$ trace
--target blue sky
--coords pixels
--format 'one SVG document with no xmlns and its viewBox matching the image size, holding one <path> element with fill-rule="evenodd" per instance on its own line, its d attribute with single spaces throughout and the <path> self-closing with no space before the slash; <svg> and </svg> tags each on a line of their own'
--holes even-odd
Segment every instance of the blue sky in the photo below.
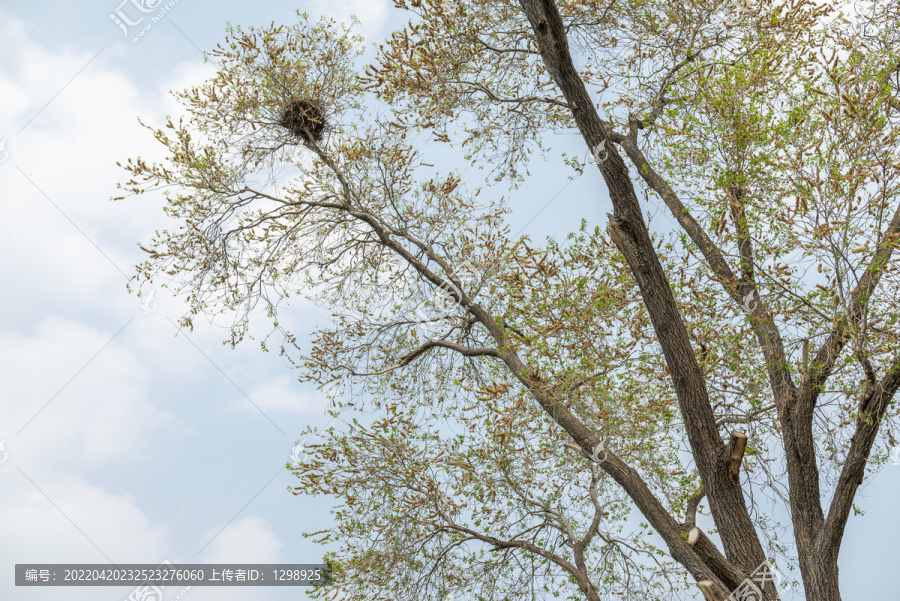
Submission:
<svg viewBox="0 0 900 601">
<path fill-rule="evenodd" d="M 410 18 L 386 0 L 320 0 L 295 3 L 178 0 L 136 43 L 110 17 L 118 8 L 136 20 L 131 3 L 49 1 L 44 4 L 0 2 L 0 136 L 7 154 L 0 151 L 0 274 L 7 290 L 0 298 L 0 438 L 8 455 L 0 466 L 0 599 L 117 601 L 126 597 L 130 588 L 14 589 L 14 563 L 158 563 L 166 559 L 176 563 L 309 563 L 318 561 L 325 549 L 301 538 L 300 532 L 328 527 L 330 500 L 295 497 L 285 490 L 297 482 L 283 467 L 303 427 L 324 425 L 326 401 L 313 387 L 299 384 L 284 358 L 262 352 L 253 340 L 232 348 L 221 345 L 228 329 L 197 318 L 194 332 L 175 333 L 185 303 L 158 289 L 155 310 L 145 315 L 139 300 L 124 287 L 144 255 L 135 244 L 148 242 L 154 229 L 167 227 L 160 194 L 109 202 L 125 175 L 114 163 L 128 157 L 161 158 L 159 146 L 137 122 L 162 123 L 164 115 L 181 113 L 168 91 L 196 85 L 215 72 L 200 53 L 223 40 L 226 22 L 243 25 L 296 22 L 295 9 L 341 18 L 357 14 L 369 47 Z M 857 504 L 868 513 L 851 519 L 840 559 L 845 600 L 861 593 L 895 598 L 893 541 L 900 535 L 896 500 L 900 494 L 900 467 L 888 466 L 862 492 Z M 512 200 L 511 232 L 522 230 L 538 240 L 576 230 L 582 218 L 601 225 L 609 208 L 600 174 L 590 171 L 570 185 L 556 155 L 533 162 L 534 178 L 521 191 L 504 194 Z M 191 601 L 261 601 L 303 598 L 292 589 L 194 588 L 185 597 Z M 327 315 L 327 309 L 296 301 L 290 307 L 290 325 L 302 344 Z M 445 148 L 440 169 L 476 172 Z M 577 135 L 558 138 L 556 149 L 586 156 Z M 653 226 L 666 227 L 662 214 Z"/>
</svg>

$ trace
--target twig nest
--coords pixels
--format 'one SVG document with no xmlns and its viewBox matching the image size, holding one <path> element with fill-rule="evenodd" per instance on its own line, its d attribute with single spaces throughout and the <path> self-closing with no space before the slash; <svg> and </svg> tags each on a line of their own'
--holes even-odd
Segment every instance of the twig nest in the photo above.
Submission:
<svg viewBox="0 0 900 601">
<path fill-rule="evenodd" d="M 289 102 L 282 113 L 278 124 L 286 129 L 303 141 L 318 143 L 322 139 L 326 126 L 325 114 L 320 102 L 314 100 L 296 99 Z"/>
</svg>

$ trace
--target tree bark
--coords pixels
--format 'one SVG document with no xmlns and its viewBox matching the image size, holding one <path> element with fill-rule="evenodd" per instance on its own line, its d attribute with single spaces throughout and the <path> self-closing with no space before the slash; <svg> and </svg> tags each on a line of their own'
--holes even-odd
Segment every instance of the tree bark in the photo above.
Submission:
<svg viewBox="0 0 900 601">
<path fill-rule="evenodd" d="M 712 514 L 724 545 L 727 558 L 742 572 L 749 573 L 766 559 L 748 512 L 739 481 L 732 476 L 729 457 L 719 435 L 703 378 L 675 300 L 647 230 L 627 168 L 612 144 L 572 61 L 562 20 L 553 0 L 520 0 L 520 4 L 532 27 L 545 66 L 565 96 L 580 131 L 588 147 L 592 149 L 603 143 L 609 152 L 608 159 L 599 163 L 599 167 L 608 187 L 614 210 L 609 222 L 610 236 L 626 259 L 637 282 L 668 365 L 693 454 L 708 496 Z"/>
</svg>

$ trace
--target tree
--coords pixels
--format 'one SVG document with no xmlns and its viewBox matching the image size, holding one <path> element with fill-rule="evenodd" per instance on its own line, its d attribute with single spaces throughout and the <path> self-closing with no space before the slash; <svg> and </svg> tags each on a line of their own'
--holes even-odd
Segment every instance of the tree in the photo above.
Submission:
<svg viewBox="0 0 900 601">
<path fill-rule="evenodd" d="M 230 343 L 243 340 L 251 312 L 262 299 L 288 359 L 333 396 L 332 414 L 355 416 L 325 430 L 310 462 L 296 468 L 302 494 L 328 494 L 343 501 L 319 541 L 341 541 L 341 551 L 327 555 L 339 586 L 350 599 L 672 598 L 698 587 L 707 599 L 777 599 L 787 584 L 767 566 L 777 557 L 797 565 L 807 600 L 840 600 L 837 561 L 844 529 L 863 477 L 884 463 L 898 417 L 894 398 L 900 383 L 896 246 L 900 230 L 897 76 L 900 70 L 897 15 L 879 4 L 851 17 L 803 0 L 722 6 L 704 1 L 627 3 L 568 0 L 394 1 L 419 19 L 393 34 L 363 73 L 355 68 L 361 39 L 330 23 L 229 30 L 215 79 L 178 95 L 190 118 L 152 131 L 170 153 L 164 165 L 129 159 L 129 193 L 173 187 L 165 211 L 182 226 L 158 233 L 137 278 L 149 280 L 159 271 L 183 276 L 192 307 L 184 326 L 199 312 L 237 311 Z M 530 154 L 550 131 L 577 131 L 605 181 L 613 208 L 606 229 L 586 225 L 562 242 L 508 237 L 505 200 L 483 201 L 455 174 L 430 174 L 413 141 L 424 130 L 445 144 L 462 134 L 467 160 L 495 165 L 487 180 L 521 187 Z M 284 301 L 300 293 L 333 307 L 334 327 L 318 330 L 307 353 L 278 320 Z M 652 235 L 642 213 L 653 205 L 670 214 L 677 229 Z M 286 183 L 276 176 L 288 164 L 301 174 Z M 788 526 L 762 500 L 790 514 Z M 376 100 L 387 104 L 387 117 L 373 112 Z M 706 505 L 710 527 L 697 526 Z M 586 166 L 570 157 L 574 175 Z"/>
</svg>

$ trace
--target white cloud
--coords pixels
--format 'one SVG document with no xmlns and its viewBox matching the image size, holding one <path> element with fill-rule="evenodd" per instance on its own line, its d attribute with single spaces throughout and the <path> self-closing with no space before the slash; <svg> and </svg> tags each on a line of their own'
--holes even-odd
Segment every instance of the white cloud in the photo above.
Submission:
<svg viewBox="0 0 900 601">
<path fill-rule="evenodd" d="M 204 563 L 279 563 L 280 551 L 283 546 L 271 524 L 262 518 L 250 515 L 236 520 L 218 532 L 218 528 L 204 533 L 204 541 L 212 539 L 211 543 L 200 553 L 200 561 Z"/>
<path fill-rule="evenodd" d="M 110 203 L 110 197 L 123 195 L 115 184 L 129 180 L 128 173 L 115 164 L 139 156 L 149 162 L 163 159 L 164 149 L 138 121 L 138 115 L 149 125 L 160 126 L 168 113 L 176 120 L 184 111 L 166 91 L 197 85 L 215 72 L 215 66 L 198 60 L 174 65 L 169 80 L 155 95 L 142 94 L 130 73 L 108 66 L 117 59 L 116 50 L 55 53 L 32 42 L 23 23 L 5 15 L 0 21 L 0 50 L 16 67 L 4 69 L 0 76 L 0 95 L 5 109 L 0 116 L 0 140 L 5 139 L 8 156 L 0 165 L 0 202 L 5 221 L 16 228 L 5 228 L 0 240 L 0 252 L 20 259 L 3 263 L 2 277 L 25 283 L 33 296 L 81 308 L 96 300 L 98 288 L 116 289 L 125 297 L 124 280 L 133 275 L 135 261 L 146 258 L 136 246 L 138 239 L 148 243 L 154 227 L 168 221 L 161 210 L 163 199 L 161 193 L 150 193 Z M 34 244 L 35 234 L 45 243 Z"/>
<path fill-rule="evenodd" d="M 175 225 L 161 213 L 162 194 L 150 193 L 112 203 L 108 197 L 121 195 L 114 184 L 129 178 L 115 163 L 137 155 L 149 162 L 163 158 L 163 148 L 137 120 L 159 127 L 168 113 L 176 120 L 183 110 L 167 92 L 199 84 L 216 68 L 199 60 L 168 66 L 168 81 L 151 89 L 119 44 L 98 54 L 81 43 L 61 51 L 32 41 L 33 27 L 0 11 L 0 52 L 9 59 L 0 68 L 0 137 L 9 153 L 0 164 L 0 208 L 4 215 L 0 236 L 0 279 L 10 284 L 3 305 L 8 318 L 0 332 L 0 438 L 9 454 L 0 466 L 0 562 L 7 567 L 24 562 L 106 562 L 103 552 L 116 562 L 276 562 L 284 546 L 269 523 L 252 516 L 230 524 L 198 558 L 195 551 L 216 532 L 186 550 L 172 549 L 170 533 L 183 512 L 203 512 L 222 498 L 207 487 L 191 488 L 190 460 L 182 452 L 203 435 L 217 436 L 245 420 L 210 415 L 208 389 L 233 391 L 203 355 L 207 355 L 272 411 L 303 411 L 319 400 L 286 375 L 255 388 L 261 370 L 243 370 L 215 351 L 226 334 L 202 328 L 186 334 L 204 353 L 183 338 L 174 338 L 176 328 L 166 318 L 176 319 L 185 309 L 184 296 L 157 291 L 158 310 L 148 316 L 140 315 L 139 299 L 126 293 L 123 285 L 143 256 L 135 242 L 148 242 L 154 230 Z M 48 601 L 64 596 L 73 601 L 122 601 L 121 589 L 66 588 L 15 589 L 10 568 L 0 573 L 0 598 Z M 269 591 L 196 587 L 188 593 L 187 601 L 285 598 Z M 161 463 L 183 487 L 173 507 L 171 495 L 160 494 L 158 476 Z M 246 435 L 248 446 L 268 441 L 269 430 Z M 188 422 L 198 429 L 192 441 L 184 440 Z M 96 28 L 112 27 L 101 12 Z M 231 470 L 253 469 L 237 459 Z M 288 441 L 278 463 L 287 461 Z M 134 320 L 110 343 L 131 316 Z M 255 411 L 242 396 L 237 400 Z"/>
<path fill-rule="evenodd" d="M 202 543 L 212 540 L 196 558 L 182 560 L 183 563 L 196 563 L 213 564 L 217 563 L 274 564 L 281 563 L 280 552 L 283 546 L 271 524 L 262 518 L 250 515 L 236 520 L 220 531 L 218 528 L 204 533 Z M 271 598 L 264 588 L 235 587 L 193 587 L 183 596 L 189 601 L 245 601 L 250 598 L 256 601 L 265 601 Z M 166 591 L 167 601 L 170 595 L 174 598 L 179 589 L 172 587 L 175 592 Z M 179 563 L 173 559 L 173 563 Z"/>
<path fill-rule="evenodd" d="M 324 15 L 349 24 L 350 22 L 349 16 L 354 15 L 360 20 L 360 26 L 353 32 L 360 34 L 370 42 L 381 32 L 388 15 L 389 5 L 388 0 L 315 0 L 310 2 L 311 6 L 308 10 L 313 16 Z"/>
<path fill-rule="evenodd" d="M 77 477 L 41 469 L 28 469 L 24 474 L 7 474 L 9 490 L 0 501 L 0 513 L 4 518 L 0 523 L 0 539 L 17 541 L 15 548 L 0 546 L 0 557 L 9 553 L 10 563 L 40 562 L 45 563 L 63 562 L 105 563 L 108 558 L 117 563 L 144 562 L 147 557 L 156 557 L 165 553 L 170 539 L 164 528 L 154 525 L 137 505 L 131 494 L 112 494 Z"/>
<path fill-rule="evenodd" d="M 63 589 L 49 588 L 15 588 L 12 566 L 19 563 L 106 563 L 108 558 L 117 563 L 145 563 L 148 557 L 163 557 L 169 545 L 169 537 L 164 527 L 153 525 L 130 495 L 115 495 L 73 476 L 53 473 L 45 469 L 24 469 L 25 476 L 5 464 L 0 470 L 4 493 L 0 499 L 0 541 L 0 564 L 8 568 L 0 571 L 0 590 L 15 591 L 17 601 L 58 599 L 62 589 L 66 599 L 74 601 L 96 601 L 99 597 L 96 589 L 76 587 Z M 103 589 L 107 598 L 116 599 L 116 594 L 111 589 Z"/>
<path fill-rule="evenodd" d="M 282 373 L 245 389 L 252 402 L 265 412 L 283 412 L 321 416 L 329 404 L 324 393 L 310 389 L 308 385 L 303 386 L 295 380 Z M 257 410 L 245 397 L 239 395 L 233 402 L 232 407 L 236 410 L 257 412 Z"/>
<path fill-rule="evenodd" d="M 4 383 L 4 396 L 12 401 L 0 405 L 0 422 L 6 431 L 0 433 L 0 439 L 7 439 L 10 461 L 21 461 L 22 465 L 70 469 L 99 467 L 106 464 L 140 460 L 150 448 L 160 429 L 170 430 L 179 424 L 173 415 L 158 410 L 147 398 L 145 383 L 147 375 L 137 356 L 112 340 L 117 330 L 100 331 L 70 320 L 52 316 L 44 319 L 32 335 L 0 334 L 0 378 Z"/>
</svg>

